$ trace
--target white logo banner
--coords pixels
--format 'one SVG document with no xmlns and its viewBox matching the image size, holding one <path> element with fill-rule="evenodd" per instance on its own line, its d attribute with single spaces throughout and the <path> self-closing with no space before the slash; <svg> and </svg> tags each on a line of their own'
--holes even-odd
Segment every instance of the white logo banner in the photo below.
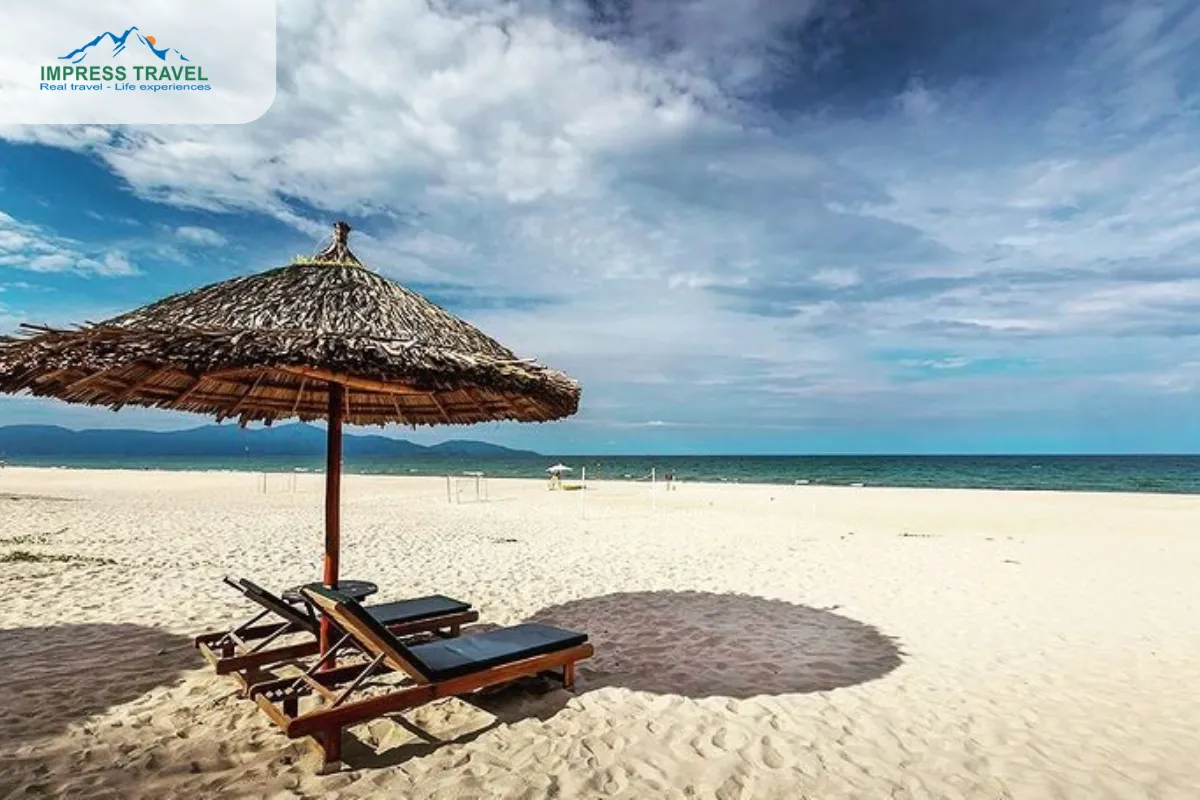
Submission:
<svg viewBox="0 0 1200 800">
<path fill-rule="evenodd" d="M 4 0 L 0 13 L 5 45 L 0 51 L 0 124 L 237 124 L 251 122 L 264 114 L 273 103 L 276 87 L 276 0 L 209 0 L 188 3 L 164 0 Z"/>
</svg>

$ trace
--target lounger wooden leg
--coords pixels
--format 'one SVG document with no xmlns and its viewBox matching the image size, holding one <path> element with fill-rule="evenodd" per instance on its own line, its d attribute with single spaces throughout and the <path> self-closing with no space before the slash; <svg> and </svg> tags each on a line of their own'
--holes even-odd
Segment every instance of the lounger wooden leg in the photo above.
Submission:
<svg viewBox="0 0 1200 800">
<path fill-rule="evenodd" d="M 322 762 L 320 769 L 321 774 L 329 774 L 339 771 L 341 767 L 341 727 L 334 727 L 321 732 L 316 736 L 318 748 L 321 752 Z"/>
<path fill-rule="evenodd" d="M 569 662 L 563 666 L 563 685 L 565 689 L 572 689 L 575 682 L 575 662 Z"/>
</svg>

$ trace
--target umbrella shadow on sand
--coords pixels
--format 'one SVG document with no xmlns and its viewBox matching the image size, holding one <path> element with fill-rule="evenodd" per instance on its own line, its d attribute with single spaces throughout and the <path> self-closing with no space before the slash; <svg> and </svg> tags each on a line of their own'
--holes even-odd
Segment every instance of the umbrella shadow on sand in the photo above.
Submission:
<svg viewBox="0 0 1200 800">
<path fill-rule="evenodd" d="M 717 697 L 743 699 L 759 695 L 801 694 L 826 691 L 861 684 L 881 678 L 900 666 L 903 655 L 895 639 L 871 626 L 832 611 L 747 595 L 663 591 L 613 594 L 573 601 L 541 610 L 533 619 L 588 633 L 596 651 L 593 658 L 579 665 L 579 691 L 611 686 L 694 698 Z"/>
<path fill-rule="evenodd" d="M 0 665 L 5 677 L 4 691 L 0 693 L 0 717 L 6 721 L 0 753 L 15 751 L 30 740 L 58 734 L 71 724 L 131 701 L 158 687 L 172 684 L 186 671 L 195 668 L 195 653 L 188 638 L 150 627 L 132 624 L 77 624 L 0 630 Z"/>
</svg>

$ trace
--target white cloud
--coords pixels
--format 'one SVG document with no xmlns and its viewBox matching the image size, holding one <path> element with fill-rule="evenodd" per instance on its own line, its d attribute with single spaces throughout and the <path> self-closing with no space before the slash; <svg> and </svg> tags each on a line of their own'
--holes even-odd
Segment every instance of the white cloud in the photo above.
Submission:
<svg viewBox="0 0 1200 800">
<path fill-rule="evenodd" d="M 57 236 L 41 227 L 20 222 L 0 210 L 0 268 L 10 268 L 43 273 L 71 272 L 112 277 L 137 275 L 138 271 L 120 251 L 95 252 L 81 243 Z"/>
<path fill-rule="evenodd" d="M 175 229 L 175 236 L 190 244 L 216 247 L 227 243 L 226 237 L 216 231 L 207 228 L 196 226 L 181 226 Z"/>
<path fill-rule="evenodd" d="M 852 268 L 825 268 L 818 270 L 812 274 L 811 279 L 814 283 L 835 289 L 843 289 L 861 284 L 861 278 L 858 271 Z"/>
<path fill-rule="evenodd" d="M 111 251 L 106 253 L 99 259 L 85 259 L 83 263 L 89 269 L 97 274 L 107 276 L 130 276 L 138 274 L 138 270 L 122 253 Z"/>
<path fill-rule="evenodd" d="M 935 359 L 904 359 L 898 362 L 901 366 L 939 370 L 946 370 L 961 369 L 968 366 L 973 362 L 970 359 L 958 356 Z"/>
<path fill-rule="evenodd" d="M 335 8 L 297 1 L 280 7 L 281 58 L 279 94 L 270 113 L 253 125 L 203 129 L 184 127 L 135 127 L 110 132 L 102 142 L 96 128 L 15 130 L 14 135 L 91 147 L 145 196 L 207 208 L 248 206 L 282 214 L 285 208 L 277 193 L 286 192 L 319 208 L 351 208 L 363 203 L 444 195 L 479 195 L 520 202 L 547 195 L 584 191 L 595 182 L 594 162 L 605 154 L 664 141 L 703 123 L 695 100 L 679 88 L 676 71 L 626 60 L 616 46 L 562 27 L 544 17 L 516 15 L 500 4 L 475 13 L 450 13 L 419 0 L 383 4 L 362 0 Z"/>
<path fill-rule="evenodd" d="M 913 78 L 898 98 L 898 103 L 903 113 L 910 118 L 917 121 L 924 121 L 935 115 L 939 109 L 939 103 L 936 97 L 919 78 Z"/>
</svg>

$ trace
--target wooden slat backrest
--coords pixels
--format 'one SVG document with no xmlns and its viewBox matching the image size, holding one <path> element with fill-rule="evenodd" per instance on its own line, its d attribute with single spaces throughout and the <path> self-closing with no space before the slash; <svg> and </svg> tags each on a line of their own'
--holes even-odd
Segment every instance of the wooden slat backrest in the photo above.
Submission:
<svg viewBox="0 0 1200 800">
<path fill-rule="evenodd" d="M 277 596 L 248 580 L 243 578 L 237 578 L 236 582 L 226 581 L 240 590 L 247 598 L 291 623 L 299 628 L 317 634 L 317 621 L 300 609 L 296 608 Z"/>
<path fill-rule="evenodd" d="M 386 662 L 394 669 L 404 672 L 420 684 L 431 683 L 430 679 L 422 669 L 419 661 L 404 644 L 373 618 L 352 598 L 324 587 L 306 587 L 302 591 L 306 597 L 333 620 L 335 625 L 353 638 L 366 654 L 373 655 L 383 655 Z"/>
</svg>

